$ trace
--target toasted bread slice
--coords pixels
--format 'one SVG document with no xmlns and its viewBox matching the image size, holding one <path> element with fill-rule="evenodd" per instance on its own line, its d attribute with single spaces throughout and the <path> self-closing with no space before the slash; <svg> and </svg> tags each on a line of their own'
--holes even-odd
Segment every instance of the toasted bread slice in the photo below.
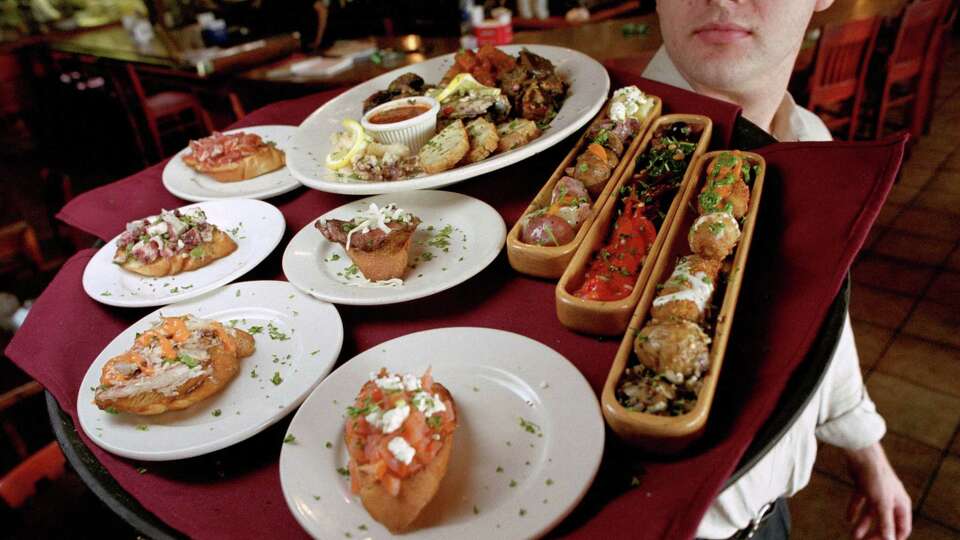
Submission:
<svg viewBox="0 0 960 540">
<path fill-rule="evenodd" d="M 409 258 L 409 253 L 414 230 L 408 231 L 395 231 L 391 232 L 386 242 L 379 248 L 373 251 L 366 251 L 352 247 L 346 250 L 348 255 L 366 278 L 372 281 L 379 281 L 397 278 L 402 278 L 406 270 Z"/>
<path fill-rule="evenodd" d="M 525 119 L 516 119 L 498 126 L 497 131 L 499 137 L 498 146 L 498 152 L 505 152 L 524 145 L 540 136 L 541 131 L 533 121 Z"/>
<path fill-rule="evenodd" d="M 197 269 L 207 265 L 216 260 L 224 257 L 236 250 L 237 244 L 225 233 L 215 227 L 212 241 L 202 243 L 198 247 L 203 249 L 198 256 L 194 256 L 189 253 L 178 253 L 171 257 L 161 257 L 149 264 L 144 264 L 131 257 L 125 262 L 121 263 L 121 267 L 129 271 L 149 277 L 161 277 L 179 274 L 183 272 Z"/>
<path fill-rule="evenodd" d="M 418 155 L 421 166 L 426 173 L 432 174 L 448 170 L 461 161 L 470 149 L 469 138 L 462 121 L 458 119 L 448 125 L 439 133 L 435 135 L 421 148 Z"/>
<path fill-rule="evenodd" d="M 465 128 L 469 138 L 470 149 L 463 159 L 462 163 L 473 163 L 484 159 L 497 150 L 499 139 L 495 125 L 491 122 L 480 116 L 467 124 Z"/>
<path fill-rule="evenodd" d="M 208 349 L 210 372 L 190 379 L 181 384 L 173 394 L 165 394 L 155 390 L 151 390 L 113 399 L 104 397 L 102 392 L 97 392 L 94 403 L 101 409 L 112 408 L 117 411 L 143 415 L 154 415 L 166 412 L 185 409 L 221 391 L 238 372 L 241 359 L 251 355 L 255 350 L 255 341 L 252 335 L 239 329 L 234 329 L 236 351 L 228 351 L 219 345 Z M 107 362 L 114 362 L 116 358 Z"/>
<path fill-rule="evenodd" d="M 426 467 L 415 474 L 401 481 L 400 490 L 396 497 L 390 494 L 373 474 L 367 474 L 355 468 L 360 486 L 359 494 L 364 507 L 373 518 L 388 528 L 391 532 L 396 533 L 408 530 L 422 511 L 434 497 L 447 471 L 455 437 L 452 432 L 443 441 L 443 446 L 435 457 Z M 447 389 L 438 383 L 433 383 L 432 391 L 451 403 L 456 413 L 454 400 Z"/>
<path fill-rule="evenodd" d="M 221 182 L 232 182 L 250 179 L 282 168 L 285 164 L 285 154 L 273 145 L 265 144 L 258 148 L 256 152 L 242 158 L 238 161 L 222 165 L 212 167 L 196 161 L 192 155 L 183 155 L 183 160 L 187 165 L 201 173 Z"/>
</svg>

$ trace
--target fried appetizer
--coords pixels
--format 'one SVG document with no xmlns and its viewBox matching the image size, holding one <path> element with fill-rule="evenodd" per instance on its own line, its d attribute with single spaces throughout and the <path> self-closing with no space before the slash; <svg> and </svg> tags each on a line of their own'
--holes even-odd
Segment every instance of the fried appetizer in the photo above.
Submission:
<svg viewBox="0 0 960 540">
<path fill-rule="evenodd" d="M 691 227 L 688 233 L 689 246 L 693 252 L 703 257 L 718 260 L 723 260 L 731 253 L 738 243 L 741 232 L 737 221 L 732 214 L 725 212 L 713 212 L 698 217 Z"/>
<path fill-rule="evenodd" d="M 484 159 L 497 150 L 498 146 L 499 138 L 496 127 L 493 123 L 482 117 L 480 117 L 468 123 L 465 128 L 469 138 L 469 144 L 470 148 L 466 155 L 463 159 L 463 163 L 473 163 Z"/>
<path fill-rule="evenodd" d="M 670 277 L 663 285 L 653 302 L 651 313 L 652 319 L 680 319 L 697 323 L 704 321 L 706 310 L 715 289 L 715 281 L 721 265 L 720 261 L 704 258 L 697 255 L 690 255 L 681 258 Z"/>
<path fill-rule="evenodd" d="M 189 146 L 191 153 L 183 156 L 184 163 L 195 170 L 221 182 L 231 182 L 249 179 L 280 169 L 285 165 L 285 153 L 278 149 L 274 143 L 265 141 L 257 134 L 241 132 L 229 134 L 215 133 L 203 139 L 190 141 Z"/>
<path fill-rule="evenodd" d="M 152 277 L 170 276 L 200 268 L 235 251 L 238 246 L 231 237 L 215 226 L 207 222 L 205 213 L 199 207 L 183 211 L 177 210 L 170 211 L 164 210 L 158 215 L 128 223 L 125 231 L 119 237 L 113 262 L 134 273 Z"/>
<path fill-rule="evenodd" d="M 347 408 L 349 417 L 345 425 L 344 439 L 350 455 L 349 468 L 352 492 L 359 495 L 364 506 L 373 518 L 395 533 L 406 531 L 436 493 L 447 469 L 453 445 L 453 435 L 458 422 L 454 401 L 448 390 L 433 380 L 429 372 L 422 376 L 391 374 L 382 368 L 379 373 L 371 373 L 370 380 L 364 384 L 353 406 Z"/>
<path fill-rule="evenodd" d="M 372 202 L 368 209 L 350 221 L 334 219 L 321 219 L 315 222 L 315 226 L 327 240 L 341 244 L 364 276 L 371 281 L 380 281 L 401 278 L 406 271 L 413 234 L 420 223 L 420 219 L 412 214 L 401 209 L 392 203 L 381 208 Z"/>
<path fill-rule="evenodd" d="M 634 344 L 634 351 L 642 365 L 663 376 L 670 382 L 678 384 L 690 379 L 698 378 L 708 368 L 708 354 L 710 339 L 697 324 L 684 320 L 675 320 L 663 321 L 653 320 L 638 332 Z"/>
<path fill-rule="evenodd" d="M 148 330 L 138 335 L 129 351 L 109 360 L 102 369 L 100 384 L 95 394 L 95 403 L 100 409 L 144 415 L 154 415 L 187 408 L 222 390 L 238 371 L 240 359 L 252 355 L 255 349 L 254 337 L 244 331 L 224 326 L 218 322 L 199 319 L 188 315 L 177 317 L 166 317 Z"/>
<path fill-rule="evenodd" d="M 431 174 L 442 172 L 452 168 L 465 157 L 470 149 L 469 137 L 462 121 L 458 119 L 448 125 L 444 129 L 427 141 L 420 150 L 418 155 L 420 165 L 426 173 Z"/>
<path fill-rule="evenodd" d="M 744 179 L 744 174 L 749 174 L 748 170 L 750 166 L 739 151 L 723 152 L 707 165 L 707 176 L 704 187 L 698 197 L 698 210 L 701 215 L 714 212 L 728 212 L 738 219 L 744 218 L 748 210 L 750 197 L 750 190 Z"/>
<path fill-rule="evenodd" d="M 498 152 L 506 152 L 524 145 L 540 136 L 541 131 L 533 120 L 517 119 L 497 126 L 497 132 L 499 137 L 498 146 Z"/>
</svg>

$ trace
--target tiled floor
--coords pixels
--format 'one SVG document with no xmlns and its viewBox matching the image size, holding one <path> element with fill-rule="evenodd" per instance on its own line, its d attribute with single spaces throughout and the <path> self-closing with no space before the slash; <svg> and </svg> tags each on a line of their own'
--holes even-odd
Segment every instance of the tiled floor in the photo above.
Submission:
<svg viewBox="0 0 960 540">
<path fill-rule="evenodd" d="M 955 38 L 945 63 L 931 132 L 916 144 L 854 268 L 851 313 L 867 389 L 887 422 L 888 432 L 882 443 L 914 503 L 914 539 L 960 539 L 960 40 Z M 802 540 L 845 538 L 850 533 L 842 515 L 853 486 L 840 450 L 821 444 L 811 484 L 790 500 L 795 538 Z"/>
</svg>

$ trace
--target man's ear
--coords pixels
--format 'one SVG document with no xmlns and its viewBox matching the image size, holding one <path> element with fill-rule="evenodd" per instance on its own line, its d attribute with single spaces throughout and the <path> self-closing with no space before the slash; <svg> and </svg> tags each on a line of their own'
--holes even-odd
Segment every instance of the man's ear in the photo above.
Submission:
<svg viewBox="0 0 960 540">
<path fill-rule="evenodd" d="M 815 7 L 814 11 L 822 11 L 828 9 L 834 2 L 834 0 L 816 0 Z"/>
</svg>

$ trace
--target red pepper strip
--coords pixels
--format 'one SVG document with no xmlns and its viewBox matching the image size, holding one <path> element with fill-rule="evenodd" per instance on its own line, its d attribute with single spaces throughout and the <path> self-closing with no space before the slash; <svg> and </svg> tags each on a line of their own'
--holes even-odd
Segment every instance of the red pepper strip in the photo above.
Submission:
<svg viewBox="0 0 960 540">
<path fill-rule="evenodd" d="M 639 270 L 656 237 L 655 225 L 643 215 L 644 206 L 634 191 L 624 201 L 624 210 L 617 219 L 606 246 L 595 255 L 581 287 L 573 295 L 586 299 L 604 301 L 619 300 L 629 295 L 633 290 Z"/>
</svg>

